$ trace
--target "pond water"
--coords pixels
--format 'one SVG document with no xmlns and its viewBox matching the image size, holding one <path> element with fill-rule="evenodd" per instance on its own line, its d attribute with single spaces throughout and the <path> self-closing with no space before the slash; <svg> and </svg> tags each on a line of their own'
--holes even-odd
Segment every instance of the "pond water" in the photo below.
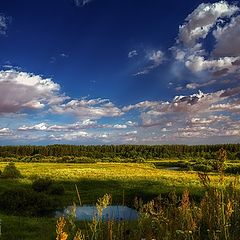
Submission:
<svg viewBox="0 0 240 240">
<path fill-rule="evenodd" d="M 171 170 L 178 170 L 182 168 L 179 167 L 168 167 L 164 169 Z"/>
<path fill-rule="evenodd" d="M 138 212 L 134 209 L 130 208 L 126 206 L 118 205 L 111 205 L 113 206 L 109 206 L 104 209 L 103 210 L 102 216 L 102 220 L 113 220 L 117 221 L 122 220 L 137 220 L 138 218 Z M 98 212 L 96 206 L 82 205 L 84 206 L 77 206 L 76 209 L 76 219 L 78 220 L 82 220 L 91 221 L 95 215 L 96 218 L 99 218 Z M 60 211 L 56 212 L 56 217 L 65 216 L 69 213 L 71 213 L 72 206 L 69 206 L 61 212 Z"/>
</svg>

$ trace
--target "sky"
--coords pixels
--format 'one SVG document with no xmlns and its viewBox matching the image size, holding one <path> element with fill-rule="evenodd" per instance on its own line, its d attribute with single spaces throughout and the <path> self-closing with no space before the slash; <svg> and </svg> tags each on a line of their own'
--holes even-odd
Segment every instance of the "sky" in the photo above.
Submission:
<svg viewBox="0 0 240 240">
<path fill-rule="evenodd" d="M 240 1 L 186 1 L 172 0 L 165 1 L 153 0 L 148 1 L 130 0 L 43 0 L 39 1 L 23 0 L 0 0 L 0 145 L 90 144 L 204 144 L 240 143 Z"/>
</svg>

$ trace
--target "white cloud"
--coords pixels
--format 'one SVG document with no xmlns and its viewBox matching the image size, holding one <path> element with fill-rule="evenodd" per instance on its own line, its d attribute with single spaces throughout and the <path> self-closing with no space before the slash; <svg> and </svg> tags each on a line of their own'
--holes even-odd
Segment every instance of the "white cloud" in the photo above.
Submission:
<svg viewBox="0 0 240 240">
<path fill-rule="evenodd" d="M 186 18 L 184 24 L 179 27 L 179 34 L 175 46 L 171 48 L 176 60 L 184 63 L 186 67 L 194 73 L 211 72 L 213 76 L 220 77 L 239 72 L 239 64 L 236 63 L 240 60 L 240 53 L 239 46 L 240 36 L 239 31 L 240 15 L 236 16 L 234 15 L 239 14 L 239 9 L 235 4 L 230 5 L 226 0 L 214 3 L 202 3 Z M 211 36 L 216 39 L 216 43 L 212 49 L 204 49 L 206 36 Z M 207 79 L 205 74 L 205 79 Z"/>
<path fill-rule="evenodd" d="M 0 137 L 5 136 L 11 136 L 12 135 L 12 131 L 8 128 L 0 128 Z"/>
<path fill-rule="evenodd" d="M 113 125 L 113 128 L 120 129 L 126 129 L 127 127 L 127 125 L 123 124 L 117 124 Z"/>
<path fill-rule="evenodd" d="M 216 24 L 218 19 L 221 18 L 226 17 L 230 17 L 240 9 L 238 7 L 234 5 L 230 5 L 225 1 L 219 1 L 221 2 L 213 3 L 214 4 L 206 3 L 208 4 L 203 3 L 198 6 L 191 14 L 189 14 L 185 21 L 185 23 L 179 27 L 179 41 L 183 43 L 186 46 L 195 46 L 199 39 L 204 39 L 207 35 L 211 29 Z"/>
<path fill-rule="evenodd" d="M 139 129 L 137 137 L 135 137 L 136 142 L 150 143 L 159 142 L 177 143 L 184 140 L 187 144 L 194 140 L 196 144 L 202 139 L 206 139 L 206 141 L 211 141 L 225 137 L 230 137 L 224 139 L 235 139 L 239 136 L 240 122 L 235 119 L 240 110 L 240 103 L 238 99 L 239 93 L 239 87 L 235 87 L 210 93 L 203 93 L 200 91 L 191 95 L 184 95 L 176 96 L 170 101 L 146 101 L 125 107 L 124 111 L 139 111 L 141 122 L 136 128 Z"/>
<path fill-rule="evenodd" d="M 90 136 L 87 132 L 83 131 L 77 131 L 79 132 L 68 133 L 63 135 L 63 139 L 68 140 L 75 140 L 81 138 L 85 138 Z"/>
<path fill-rule="evenodd" d="M 160 50 L 155 50 L 148 52 L 146 56 L 147 62 L 148 62 L 148 66 L 144 67 L 143 70 L 139 71 L 138 72 L 134 74 L 134 76 L 143 75 L 147 74 L 152 70 L 156 68 L 164 62 L 165 58 L 164 53 Z"/>
<path fill-rule="evenodd" d="M 139 110 L 142 122 L 140 126 L 145 127 L 152 127 L 161 125 L 164 127 L 169 127 L 174 128 L 173 123 L 175 125 L 179 123 L 183 125 L 187 123 L 193 125 L 206 123 L 207 124 L 230 120 L 228 116 L 216 115 L 215 112 L 221 112 L 225 111 L 229 112 L 235 112 L 239 111 L 239 107 L 240 105 L 238 101 L 231 100 L 238 94 L 237 88 L 235 89 L 231 89 L 223 90 L 212 93 L 202 93 L 200 90 L 198 93 L 187 96 L 175 96 L 171 102 L 156 101 L 152 102 L 142 102 L 137 104 L 124 107 L 124 111 L 130 111 L 135 109 Z M 204 115 L 208 115 L 208 117 L 201 117 Z M 231 104 L 226 102 L 233 101 Z"/>
<path fill-rule="evenodd" d="M 226 103 L 214 104 L 210 106 L 210 110 L 213 111 L 225 111 L 236 112 L 240 113 L 240 103 L 238 102 L 234 102 L 232 103 Z"/>
<path fill-rule="evenodd" d="M 132 140 L 133 141 L 135 140 L 138 133 L 135 129 L 134 131 L 130 131 L 126 132 L 127 131 L 121 132 L 117 131 L 111 132 L 101 132 L 89 133 L 85 131 L 78 131 L 70 132 L 62 134 L 53 134 L 49 136 L 50 139 L 58 141 L 64 141 L 62 140 L 71 141 L 97 141 L 108 143 L 124 143 Z"/>
<path fill-rule="evenodd" d="M 123 108 L 124 111 L 129 111 L 135 109 L 140 109 L 145 110 L 152 115 L 154 115 L 158 116 L 163 114 L 167 112 L 190 112 L 199 111 L 200 107 L 202 109 L 206 109 L 206 106 L 208 106 L 213 103 L 220 101 L 220 95 L 224 93 L 224 91 L 220 91 L 213 93 L 209 93 L 205 94 L 200 91 L 198 93 L 187 96 L 175 96 L 172 102 L 154 101 L 146 101 L 138 103 L 134 105 L 130 105 Z"/>
<path fill-rule="evenodd" d="M 178 128 L 175 134 L 174 135 L 175 137 L 184 138 L 199 138 L 220 137 L 230 137 L 228 136 L 235 137 L 239 137 L 240 133 L 240 122 L 238 121 L 230 121 L 222 115 L 217 121 L 210 121 L 210 122 L 202 120 L 197 120 L 197 125 L 193 124 L 193 125 L 186 126 L 185 128 Z M 213 116 L 217 119 L 219 117 L 217 116 Z M 218 123 L 221 122 L 223 123 Z"/>
<path fill-rule="evenodd" d="M 189 89 L 200 89 L 198 88 L 203 87 L 211 85 L 216 83 L 216 80 L 211 80 L 211 81 L 204 83 L 190 83 L 186 85 L 186 88 Z"/>
<path fill-rule="evenodd" d="M 223 137 L 236 138 L 239 131 L 240 124 L 236 119 L 236 115 L 230 113 L 236 113 L 240 105 L 236 97 L 239 93 L 238 88 L 233 88 L 210 93 L 204 93 L 200 92 L 190 95 L 184 95 L 176 96 L 170 101 L 146 101 L 124 107 L 125 112 L 132 111 L 139 112 L 139 116 L 142 121 L 138 124 L 130 120 L 124 122 L 112 124 L 98 124 L 96 120 L 99 116 L 91 118 L 83 118 L 81 121 L 69 124 L 51 124 L 44 122 L 28 126 L 24 125 L 17 128 L 16 133 L 7 128 L 0 129 L 0 136 L 19 141 L 40 141 L 44 140 L 55 141 L 64 141 L 66 142 L 73 141 L 81 143 L 129 143 L 145 143 L 168 142 L 179 141 L 183 139 L 187 142 L 198 139 L 207 139 L 211 137 Z M 86 108 L 96 108 L 113 107 L 112 103 L 104 99 L 82 99 L 70 104 L 76 112 L 75 103 L 77 104 L 77 110 L 80 106 Z"/>
<path fill-rule="evenodd" d="M 75 131 L 77 132 L 72 132 L 59 135 L 55 135 L 53 134 L 49 136 L 50 139 L 58 141 L 64 141 L 62 140 L 70 141 L 83 140 L 91 137 L 91 134 L 88 133 L 84 131 Z"/>
<path fill-rule="evenodd" d="M 150 71 L 150 69 L 145 69 L 143 70 L 136 72 L 138 73 L 133 74 L 133 76 L 138 76 L 148 74 Z"/>
<path fill-rule="evenodd" d="M 48 126 L 49 128 L 48 124 L 44 123 L 40 123 L 32 126 L 28 126 L 24 125 L 18 128 L 18 130 L 23 131 L 27 131 L 31 130 L 29 131 L 33 130 L 40 131 L 44 131 L 48 130 Z"/>
<path fill-rule="evenodd" d="M 154 63 L 154 66 L 158 66 L 163 62 L 164 58 L 164 53 L 160 50 L 156 50 L 158 51 L 153 51 L 148 54 L 148 59 Z"/>
<path fill-rule="evenodd" d="M 127 126 L 132 127 L 137 125 L 137 123 L 132 121 L 127 121 L 126 124 Z"/>
<path fill-rule="evenodd" d="M 135 50 L 133 50 L 128 53 L 128 58 L 131 58 L 138 55 L 138 52 Z"/>
<path fill-rule="evenodd" d="M 167 122 L 166 125 L 168 127 L 172 127 L 173 126 L 172 122 Z"/>
<path fill-rule="evenodd" d="M 218 59 L 208 60 L 203 57 L 204 56 L 198 56 L 192 55 L 190 56 L 189 56 L 185 63 L 186 67 L 187 67 L 192 71 L 194 72 L 198 72 L 206 70 L 217 71 L 224 69 L 237 68 L 235 67 L 231 64 L 239 59 L 240 59 L 239 57 L 222 57 Z"/>
<path fill-rule="evenodd" d="M 81 129 L 92 128 L 98 127 L 97 122 L 89 119 L 86 119 L 81 122 L 77 122 L 72 124 L 58 125 L 50 125 L 46 123 L 40 123 L 35 125 L 29 126 L 24 125 L 19 127 L 18 130 L 23 131 L 43 131 L 62 132 L 67 132 L 76 131 Z"/>
<path fill-rule="evenodd" d="M 217 129 L 213 129 L 208 127 L 199 127 L 191 128 L 187 127 L 187 128 L 178 129 L 177 133 L 175 133 L 175 137 L 182 138 L 205 138 L 216 135 L 216 134 L 218 131 Z"/>
<path fill-rule="evenodd" d="M 235 130 L 229 129 L 231 130 L 226 130 L 223 135 L 224 136 L 235 136 L 239 137 L 240 135 L 240 130 L 238 129 L 233 129 Z M 238 127 L 240 128 L 240 124 Z"/>
<path fill-rule="evenodd" d="M 240 49 L 239 45 L 240 41 L 240 32 L 239 28 L 240 22 L 240 16 L 238 16 L 231 19 L 230 23 L 229 23 L 222 27 L 218 25 L 217 29 L 213 32 L 213 34 L 216 40 L 216 43 L 214 47 L 213 54 L 215 56 L 223 56 L 227 57 L 228 56 L 239 57 L 240 55 Z"/>
<path fill-rule="evenodd" d="M 191 118 L 189 122 L 187 122 L 191 125 L 207 125 L 218 122 L 228 122 L 230 119 L 230 117 L 225 115 L 211 115 L 206 118 L 199 117 L 195 117 Z"/>
<path fill-rule="evenodd" d="M 48 110 L 53 113 L 60 114 L 73 114 L 84 120 L 91 119 L 98 119 L 104 117 L 122 116 L 122 111 L 107 99 L 90 99 L 70 100 L 66 102 L 69 98 L 60 93 L 60 85 L 54 82 L 49 78 L 44 78 L 40 75 L 36 75 L 31 73 L 18 71 L 12 69 L 10 70 L 0 71 L 0 114 L 15 113 L 20 113 L 27 109 L 38 110 Z"/>
<path fill-rule="evenodd" d="M 120 116 L 124 113 L 122 111 L 107 99 L 103 99 L 97 98 L 99 99 L 93 99 L 89 100 L 85 99 L 77 100 L 72 100 L 64 104 L 52 106 L 52 112 L 58 114 L 73 114 L 80 118 L 85 119 L 98 119 L 104 117 L 111 117 Z"/>
<path fill-rule="evenodd" d="M 59 93 L 60 87 L 59 85 L 55 83 L 49 78 L 45 79 L 41 76 L 25 72 L 21 72 L 14 70 L 7 70 L 5 71 L 0 71 L 0 113 L 16 113 L 22 110 L 27 109 L 41 109 L 48 105 L 56 104 L 62 102 L 67 98 Z"/>
<path fill-rule="evenodd" d="M 157 105 L 160 103 L 157 101 L 143 101 L 141 102 L 140 102 L 134 105 L 131 105 L 123 107 L 123 111 L 127 112 L 128 111 L 132 110 L 133 109 L 140 109 L 138 108 L 142 109 L 149 108 Z"/>
<path fill-rule="evenodd" d="M 28 125 L 23 125 L 19 127 L 18 128 L 19 131 L 34 131 L 53 132 L 69 132 L 78 131 L 84 129 L 126 129 L 130 127 L 132 127 L 136 125 L 137 124 L 130 121 L 129 121 L 125 124 L 98 124 L 97 121 L 89 119 L 82 120 L 84 121 L 68 124 L 56 125 L 58 124 L 51 125 L 47 123 L 42 122 L 34 125 L 26 126 Z"/>
</svg>

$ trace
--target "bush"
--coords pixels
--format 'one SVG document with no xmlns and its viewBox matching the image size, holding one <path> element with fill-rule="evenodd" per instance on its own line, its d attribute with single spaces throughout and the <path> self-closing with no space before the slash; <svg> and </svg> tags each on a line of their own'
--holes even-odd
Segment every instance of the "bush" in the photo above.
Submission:
<svg viewBox="0 0 240 240">
<path fill-rule="evenodd" d="M 229 166 L 225 169 L 225 173 L 236 174 L 240 174 L 240 166 L 239 165 L 233 166 L 235 165 L 230 165 L 232 166 Z"/>
<path fill-rule="evenodd" d="M 22 176 L 19 170 L 18 170 L 13 162 L 10 162 L 4 169 L 1 175 L 2 178 L 21 178 Z"/>
<path fill-rule="evenodd" d="M 63 195 L 65 192 L 64 186 L 62 184 L 54 183 L 51 185 L 50 186 L 48 190 L 49 195 L 50 194 L 57 195 Z"/>
<path fill-rule="evenodd" d="M 4 211 L 9 214 L 14 214 L 18 215 L 20 214 L 36 216 L 41 216 L 50 214 L 56 208 L 55 201 L 44 193 L 37 193 L 32 190 L 21 188 L 16 188 L 14 189 L 9 189 L 4 191 L 0 196 L 0 209 Z"/>
<path fill-rule="evenodd" d="M 192 166 L 194 171 L 196 171 L 209 172 L 213 171 L 213 167 L 211 165 L 203 164 L 196 164 Z"/>
<path fill-rule="evenodd" d="M 32 187 L 34 191 L 39 192 L 44 192 L 48 191 L 50 187 L 53 183 L 53 180 L 49 178 L 39 178 L 35 180 L 34 180 L 32 184 Z"/>
<path fill-rule="evenodd" d="M 38 178 L 34 180 L 33 179 L 32 188 L 33 190 L 37 192 L 43 192 L 48 194 L 59 195 L 63 195 L 65 192 L 64 186 L 61 184 L 54 182 L 52 179 L 48 178 Z"/>
</svg>

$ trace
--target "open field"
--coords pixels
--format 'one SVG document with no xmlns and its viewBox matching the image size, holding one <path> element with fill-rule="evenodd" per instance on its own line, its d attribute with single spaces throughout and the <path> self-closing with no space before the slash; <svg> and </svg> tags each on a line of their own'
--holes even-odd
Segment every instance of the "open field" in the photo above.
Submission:
<svg viewBox="0 0 240 240">
<path fill-rule="evenodd" d="M 151 163 L 105 163 L 83 164 L 49 163 L 21 163 L 17 162 L 16 167 L 22 172 L 23 178 L 14 180 L 0 179 L 0 193 L 5 190 L 20 187 L 31 189 L 31 185 L 34 179 L 38 177 L 49 177 L 53 179 L 57 182 L 63 184 L 65 191 L 64 195 L 56 197 L 57 205 L 59 209 L 78 201 L 75 187 L 75 183 L 78 187 L 83 204 L 94 204 L 98 198 L 107 193 L 112 194 L 112 200 L 114 204 L 126 204 L 132 206 L 136 196 L 143 198 L 145 201 L 152 199 L 160 194 L 165 195 L 174 190 L 180 195 L 184 190 L 188 189 L 192 197 L 197 201 L 200 199 L 204 191 L 200 183 L 196 172 L 192 171 L 179 171 L 164 169 L 158 169 Z M 2 220 L 2 230 L 3 234 L 1 239 L 52 239 L 54 235 L 54 226 L 57 220 L 52 217 L 34 218 L 23 216 L 7 216 L 2 212 L 0 216 Z M 209 174 L 211 180 L 211 184 L 215 186 L 219 186 L 219 176 L 215 173 Z M 235 176 L 227 176 L 225 179 L 225 184 L 234 181 Z M 0 170 L 3 170 L 8 163 L 0 162 Z M 42 236 L 49 236 L 47 238 Z"/>
<path fill-rule="evenodd" d="M 33 179 L 37 177 L 49 177 L 64 184 L 68 193 L 67 201 L 73 201 L 76 194 L 75 191 L 75 183 L 78 186 L 81 196 L 85 203 L 94 203 L 98 197 L 106 193 L 111 193 L 116 202 L 125 190 L 125 198 L 129 195 L 133 197 L 132 193 L 140 194 L 143 197 L 148 195 L 155 196 L 161 193 L 166 193 L 174 189 L 178 192 L 182 192 L 186 188 L 190 190 L 193 195 L 198 195 L 201 191 L 201 187 L 198 178 L 197 173 L 193 171 L 177 171 L 165 169 L 160 169 L 156 168 L 151 164 L 123 163 L 107 163 L 85 164 L 46 163 L 16 163 L 16 165 L 22 174 L 24 178 L 19 180 L 0 180 L 0 190 L 17 185 L 23 185 L 27 187 L 31 184 Z M 217 184 L 219 178 L 217 174 L 212 173 L 210 175 L 213 186 Z M 226 177 L 226 182 L 233 181 L 235 177 L 233 176 Z M 8 163 L 0 163 L 0 170 L 4 168 Z"/>
</svg>

